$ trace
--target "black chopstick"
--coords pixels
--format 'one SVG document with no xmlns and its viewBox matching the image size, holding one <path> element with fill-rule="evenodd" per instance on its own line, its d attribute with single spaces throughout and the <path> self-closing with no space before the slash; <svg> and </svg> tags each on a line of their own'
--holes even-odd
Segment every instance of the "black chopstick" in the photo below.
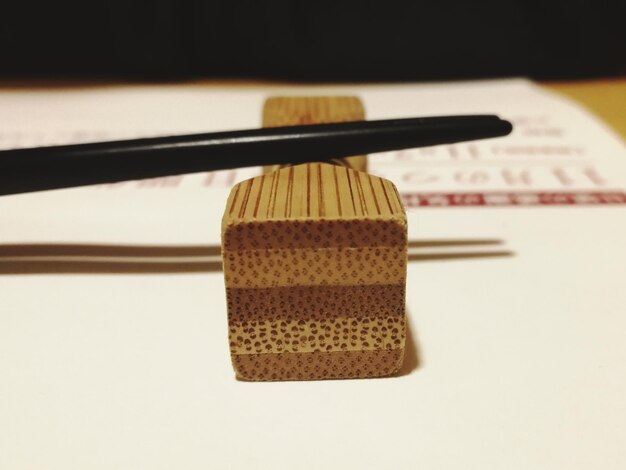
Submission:
<svg viewBox="0 0 626 470">
<path fill-rule="evenodd" d="M 512 127 L 509 122 L 492 115 L 472 115 L 400 119 L 283 127 L 117 141 L 0 151 L 0 195 L 4 195 L 95 184 L 243 167 L 321 161 L 348 156 L 502 136 L 511 133 Z"/>
</svg>

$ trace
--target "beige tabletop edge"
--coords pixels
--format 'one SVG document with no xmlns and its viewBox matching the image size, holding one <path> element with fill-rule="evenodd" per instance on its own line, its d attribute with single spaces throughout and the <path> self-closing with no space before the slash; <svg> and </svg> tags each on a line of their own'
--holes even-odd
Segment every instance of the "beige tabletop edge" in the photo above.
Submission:
<svg viewBox="0 0 626 470">
<path fill-rule="evenodd" d="M 550 90 L 560 93 L 577 101 L 585 106 L 600 117 L 626 140 L 626 77 L 617 77 L 609 79 L 602 79 L 546 82 L 538 82 L 543 86 Z M 57 89 L 82 89 L 110 87 L 127 84 L 129 82 L 83 81 L 61 80 L 34 80 L 0 80 L 0 91 L 33 89 L 34 90 Z M 269 82 L 251 79 L 205 79 L 188 82 L 180 82 L 190 87 L 218 87 L 249 88 L 261 85 L 266 86 L 270 85 L 283 86 L 288 82 Z M 164 85 L 169 83 L 154 82 L 144 84 L 148 86 Z"/>
<path fill-rule="evenodd" d="M 582 104 L 601 118 L 626 140 L 626 78 L 617 78 L 613 79 L 593 80 L 559 82 L 550 82 L 542 83 L 542 85 L 551 90 L 562 94 Z"/>
</svg>

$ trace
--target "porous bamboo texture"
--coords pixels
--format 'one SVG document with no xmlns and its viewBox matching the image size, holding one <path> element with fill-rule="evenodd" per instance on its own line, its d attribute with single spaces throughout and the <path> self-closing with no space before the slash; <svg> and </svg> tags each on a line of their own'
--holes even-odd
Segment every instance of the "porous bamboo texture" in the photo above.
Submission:
<svg viewBox="0 0 626 470">
<path fill-rule="evenodd" d="M 239 183 L 231 190 L 222 224 L 223 258 L 227 297 L 230 350 L 237 377 L 244 380 L 296 380 L 389 376 L 398 370 L 403 360 L 406 333 L 405 308 L 405 290 L 407 251 L 406 216 L 395 186 L 387 180 L 344 166 L 325 163 L 310 163 L 283 168 Z M 359 99 L 351 97 L 268 98 L 264 111 L 264 126 L 290 125 L 364 119 L 363 109 Z"/>
</svg>

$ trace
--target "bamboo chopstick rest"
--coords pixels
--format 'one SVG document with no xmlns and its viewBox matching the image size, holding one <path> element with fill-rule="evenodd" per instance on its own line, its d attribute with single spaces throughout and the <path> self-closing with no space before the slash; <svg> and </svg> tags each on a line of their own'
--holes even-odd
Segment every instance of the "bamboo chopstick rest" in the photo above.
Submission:
<svg viewBox="0 0 626 470">
<path fill-rule="evenodd" d="M 231 191 L 222 223 L 222 246 L 228 309 L 229 339 L 232 362 L 238 378 L 255 381 L 377 377 L 391 375 L 399 369 L 403 360 L 406 334 L 405 295 L 407 252 L 406 215 L 395 186 L 389 181 L 349 167 L 365 168 L 365 157 L 350 157 L 339 164 L 311 163 L 285 167 L 239 183 Z M 280 98 L 267 99 L 262 120 L 265 127 L 357 120 L 364 120 L 363 104 L 355 97 Z"/>
</svg>

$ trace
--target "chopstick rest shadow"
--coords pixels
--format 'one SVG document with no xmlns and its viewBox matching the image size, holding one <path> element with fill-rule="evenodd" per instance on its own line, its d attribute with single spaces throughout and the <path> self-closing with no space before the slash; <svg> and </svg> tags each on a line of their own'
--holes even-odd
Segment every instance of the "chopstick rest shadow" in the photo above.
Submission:
<svg viewBox="0 0 626 470">
<path fill-rule="evenodd" d="M 106 245 L 102 244 L 0 244 L 0 275 L 25 274 L 151 274 L 220 272 L 222 269 L 221 248 L 217 245 L 180 246 Z M 494 239 L 460 239 L 456 240 L 431 240 L 409 241 L 409 262 L 420 261 L 453 260 L 513 256 L 513 251 L 497 249 L 504 242 Z M 475 247 L 482 247 L 478 251 Z"/>
<path fill-rule="evenodd" d="M 420 367 L 421 362 L 419 344 L 416 338 L 415 332 L 413 331 L 411 323 L 411 317 L 408 311 L 407 312 L 405 355 L 401 368 L 390 378 L 396 377 L 400 377 L 408 375 L 412 372 Z"/>
<path fill-rule="evenodd" d="M 499 248 L 504 244 L 503 240 L 497 239 L 444 239 L 440 240 L 420 240 L 408 242 L 408 262 L 429 261 L 454 260 L 478 258 L 509 257 L 514 255 L 513 251 Z"/>
<path fill-rule="evenodd" d="M 221 250 L 220 245 L 194 246 L 159 246 L 80 244 L 14 244 L 12 245 L 0 245 L 0 275 L 15 274 L 158 274 L 175 273 L 218 272 L 222 271 Z"/>
</svg>

